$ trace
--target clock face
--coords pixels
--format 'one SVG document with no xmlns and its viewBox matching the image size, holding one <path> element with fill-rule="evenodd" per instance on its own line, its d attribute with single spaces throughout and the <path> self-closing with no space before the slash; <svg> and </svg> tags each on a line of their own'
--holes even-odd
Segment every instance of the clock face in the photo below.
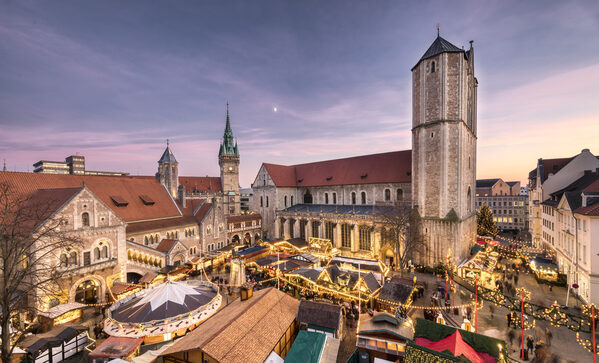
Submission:
<svg viewBox="0 0 599 363">
<path fill-rule="evenodd" d="M 234 170 L 232 169 L 234 168 L 230 166 L 228 169 L 230 171 Z"/>
</svg>

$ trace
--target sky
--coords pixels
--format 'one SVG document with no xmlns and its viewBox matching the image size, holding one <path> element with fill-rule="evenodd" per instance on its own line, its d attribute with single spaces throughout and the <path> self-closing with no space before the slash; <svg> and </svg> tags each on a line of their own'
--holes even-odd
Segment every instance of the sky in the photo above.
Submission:
<svg viewBox="0 0 599 363">
<path fill-rule="evenodd" d="M 327 1 L 313 0 L 291 1 L 26 1 L 0 0 L 0 159 L 5 159 L 9 170 L 30 171 L 37 160 L 60 160 L 77 153 L 86 157 L 86 169 L 124 171 L 137 175 L 153 175 L 168 138 L 179 165 L 179 175 L 219 176 L 217 153 L 225 125 L 226 103 L 230 104 L 231 125 L 241 153 L 240 186 L 250 187 L 262 162 L 292 164 L 411 148 L 411 69 L 434 40 L 439 23 L 441 36 L 457 46 L 467 48 L 474 39 L 475 71 L 478 82 L 478 140 L 477 177 L 526 181 L 528 171 L 534 168 L 538 158 L 571 157 L 586 148 L 599 155 L 599 1 Z"/>
</svg>

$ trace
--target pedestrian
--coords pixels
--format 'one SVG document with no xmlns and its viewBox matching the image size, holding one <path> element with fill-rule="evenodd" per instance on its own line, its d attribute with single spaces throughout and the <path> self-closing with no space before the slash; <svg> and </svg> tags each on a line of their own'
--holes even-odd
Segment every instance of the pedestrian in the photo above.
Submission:
<svg viewBox="0 0 599 363">
<path fill-rule="evenodd" d="M 549 291 L 552 291 L 553 284 L 551 283 L 550 282 Z"/>
<path fill-rule="evenodd" d="M 534 344 L 534 340 L 532 336 L 530 335 L 529 335 L 526 340 L 527 349 L 529 353 L 532 353 L 533 352 Z"/>
<path fill-rule="evenodd" d="M 518 275 L 515 275 L 514 278 L 514 285 L 516 285 L 517 287 L 518 283 Z"/>
<path fill-rule="evenodd" d="M 511 346 L 513 344 L 513 340 L 515 336 L 514 330 L 513 329 L 509 329 L 508 334 L 508 338 Z"/>
<path fill-rule="evenodd" d="M 509 314 L 506 314 L 507 327 L 510 328 L 511 326 L 512 321 L 511 320 L 511 313 L 507 313 Z"/>
<path fill-rule="evenodd" d="M 467 314 L 468 320 L 471 320 L 471 316 L 472 310 L 470 306 L 468 306 L 467 309 Z"/>
<path fill-rule="evenodd" d="M 545 332 L 547 344 L 548 347 L 552 346 L 551 345 L 552 333 L 548 326 L 547 328 L 546 326 Z"/>
</svg>

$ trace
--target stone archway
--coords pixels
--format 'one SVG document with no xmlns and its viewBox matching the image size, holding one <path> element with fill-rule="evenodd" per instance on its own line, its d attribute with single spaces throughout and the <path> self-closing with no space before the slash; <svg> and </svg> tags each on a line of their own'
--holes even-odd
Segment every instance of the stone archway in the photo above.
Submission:
<svg viewBox="0 0 599 363">
<path fill-rule="evenodd" d="M 98 275 L 88 275 L 79 279 L 72 284 L 69 290 L 69 303 L 77 302 L 76 298 L 86 300 L 86 299 L 91 300 L 96 299 L 96 303 L 104 303 L 106 299 L 106 283 L 103 277 Z"/>
<path fill-rule="evenodd" d="M 256 243 L 260 240 L 261 240 L 260 234 L 258 233 L 257 232 L 254 236 L 254 243 Z"/>
<path fill-rule="evenodd" d="M 246 244 L 250 245 L 252 244 L 252 240 L 251 235 L 248 231 L 248 233 L 245 233 L 244 237 L 244 241 L 242 241 Z"/>
<path fill-rule="evenodd" d="M 238 236 L 237 234 L 233 236 L 232 239 L 232 243 L 240 243 L 240 239 L 241 241 L 239 234 Z"/>
<path fill-rule="evenodd" d="M 143 276 L 139 273 L 137 272 L 133 272 L 129 271 L 131 272 L 127 272 L 127 283 L 137 284 L 141 278 Z"/>
<path fill-rule="evenodd" d="M 390 267 L 391 267 L 392 264 L 396 266 L 397 264 L 395 252 L 390 247 L 386 246 L 385 246 L 380 249 L 379 254 L 380 261 L 382 262 L 386 265 Z"/>
<path fill-rule="evenodd" d="M 185 262 L 185 257 L 183 254 L 179 253 L 173 259 L 172 265 L 177 266 L 184 264 Z"/>
</svg>

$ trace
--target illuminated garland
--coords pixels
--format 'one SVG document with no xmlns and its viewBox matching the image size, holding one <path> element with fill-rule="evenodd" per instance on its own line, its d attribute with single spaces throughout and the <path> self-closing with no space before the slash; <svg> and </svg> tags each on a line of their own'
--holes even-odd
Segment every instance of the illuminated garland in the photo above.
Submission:
<svg viewBox="0 0 599 363">
<path fill-rule="evenodd" d="M 566 326 L 568 325 L 568 319 L 565 313 L 561 311 L 560 305 L 556 301 L 548 308 L 544 309 L 544 315 L 549 317 L 548 321 L 549 321 L 551 325 L 555 327 Z"/>
<path fill-rule="evenodd" d="M 597 311 L 597 307 L 593 304 L 586 304 L 582 306 L 582 311 L 583 315 L 588 316 L 590 321 L 588 322 L 584 320 L 584 324 L 591 325 L 593 316 L 593 314 L 595 318 L 599 317 L 599 312 Z M 580 334 L 581 333 L 577 332 L 576 337 L 578 343 L 591 353 L 593 353 L 593 342 L 589 339 L 584 339 L 580 338 Z M 595 352 L 599 352 L 599 345 L 595 345 Z M 583 321 L 581 321 L 581 326 L 583 323 Z"/>
</svg>

